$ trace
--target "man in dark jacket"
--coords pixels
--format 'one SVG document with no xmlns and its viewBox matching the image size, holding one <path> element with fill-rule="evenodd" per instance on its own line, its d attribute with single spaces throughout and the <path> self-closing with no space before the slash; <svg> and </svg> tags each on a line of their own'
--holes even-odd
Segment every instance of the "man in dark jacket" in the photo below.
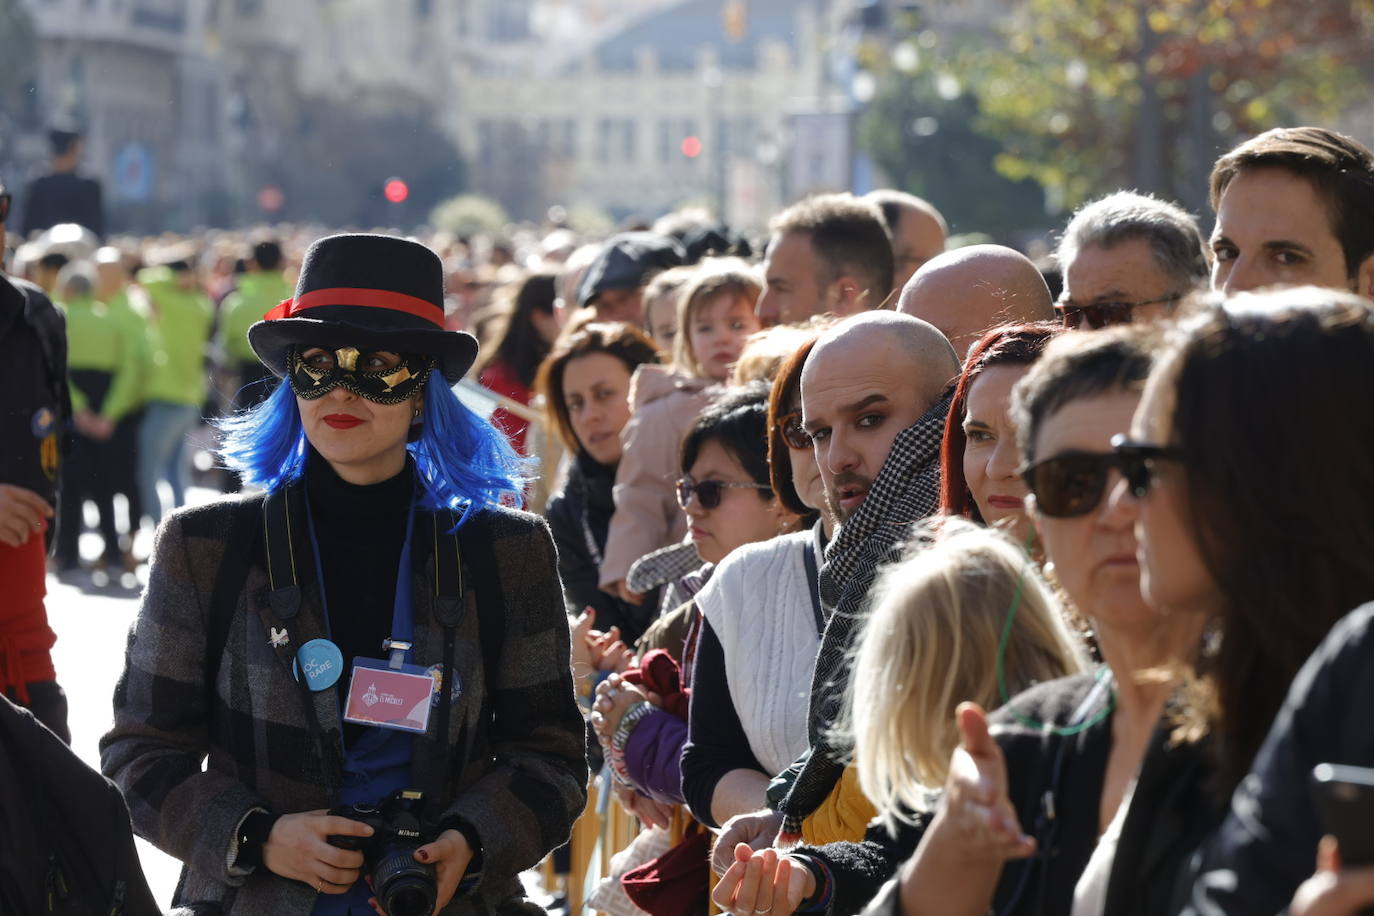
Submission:
<svg viewBox="0 0 1374 916">
<path fill-rule="evenodd" d="M 101 186 L 99 180 L 77 174 L 82 152 L 82 136 L 76 129 L 56 127 L 48 132 L 53 154 L 50 173 L 33 180 L 25 191 L 23 235 L 29 236 L 36 231 L 42 231 L 60 223 L 77 223 L 99 236 L 104 236 L 104 213 Z"/>
<path fill-rule="evenodd" d="M 23 281 L 11 280 L 0 273 L 0 387 L 5 393 L 0 399 L 0 544 L 0 582 L 5 583 L 0 618 L 0 690 L 34 712 L 43 723 L 69 743 L 66 698 L 56 680 L 50 650 L 56 638 L 47 621 L 44 604 L 46 563 L 45 537 L 53 520 L 63 433 L 72 415 L 66 379 L 66 347 L 64 319 L 40 289 Z M 0 185 L 0 252 L 4 246 L 10 198 Z"/>
</svg>

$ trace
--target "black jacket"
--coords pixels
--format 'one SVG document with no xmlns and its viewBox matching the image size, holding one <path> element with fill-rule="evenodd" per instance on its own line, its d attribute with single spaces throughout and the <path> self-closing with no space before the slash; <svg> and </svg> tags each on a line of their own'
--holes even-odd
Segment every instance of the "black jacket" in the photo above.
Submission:
<svg viewBox="0 0 1374 916">
<path fill-rule="evenodd" d="M 627 645 L 632 645 L 642 634 L 647 625 L 654 606 L 647 598 L 644 605 L 638 607 L 607 594 L 598 587 L 600 562 L 614 505 L 612 496 L 615 468 L 602 465 L 583 452 L 579 452 L 574 462 L 570 465 L 562 488 L 548 500 L 544 513 L 557 549 L 565 600 L 569 613 L 577 616 L 589 605 L 596 609 L 595 629 L 602 631 L 618 626 Z"/>
<path fill-rule="evenodd" d="M 1312 770 L 1319 762 L 1374 767 L 1374 728 L 1370 728 L 1370 706 L 1374 697 L 1374 602 L 1353 611 L 1337 624 L 1294 679 L 1286 699 L 1248 775 L 1234 793 L 1229 814 L 1202 856 L 1202 870 L 1184 914 L 1276 914 L 1287 908 L 1297 887 L 1313 873 L 1317 844 L 1324 832 L 1309 789 Z"/>
<path fill-rule="evenodd" d="M 1111 740 L 1112 715 L 1093 721 L 1102 708 L 1100 698 L 1085 706 L 1096 682 L 1092 675 L 1080 675 L 1047 682 L 1023 692 L 992 715 L 993 733 L 1007 760 L 1009 792 L 1024 831 L 1036 838 L 1038 851 L 1031 859 L 1006 864 L 997 888 L 992 911 L 998 914 L 1061 916 L 1071 911 L 1074 889 L 1097 843 L 1100 801 Z M 1205 745 L 1167 746 L 1168 728 L 1162 726 L 1152 739 L 1122 832 L 1111 874 L 1105 913 L 1153 916 L 1167 912 L 1180 895 L 1176 880 L 1188 855 L 1220 819 L 1222 804 L 1206 799 Z M 882 826 L 871 827 L 863 844 L 836 844 L 799 850 L 823 860 L 836 879 L 833 913 L 859 913 L 873 898 L 870 913 L 898 913 L 898 882 L 888 880 L 916 847 L 930 819 L 926 815 L 893 839 Z M 1018 720 L 1016 713 L 1028 720 L 1062 726 L 1075 721 L 1092 723 L 1074 736 L 1061 737 Z"/>
<path fill-rule="evenodd" d="M 64 451 L 71 410 L 66 374 L 66 335 L 64 318 L 38 286 L 0 275 L 0 387 L 4 392 L 0 404 L 0 481 L 30 489 L 55 505 L 60 454 Z"/>
<path fill-rule="evenodd" d="M 96 179 L 71 173 L 55 173 L 36 178 L 28 185 L 24 200 L 24 220 L 22 234 L 27 236 L 36 231 L 42 231 L 60 223 L 76 223 L 103 237 L 105 230 L 101 183 Z"/>
</svg>

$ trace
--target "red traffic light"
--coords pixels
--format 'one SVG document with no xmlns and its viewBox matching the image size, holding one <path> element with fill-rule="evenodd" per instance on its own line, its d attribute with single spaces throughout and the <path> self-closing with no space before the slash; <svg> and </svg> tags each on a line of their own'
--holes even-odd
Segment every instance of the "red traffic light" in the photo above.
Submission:
<svg viewBox="0 0 1374 916">
<path fill-rule="evenodd" d="M 682 140 L 681 145 L 681 149 L 682 155 L 688 158 L 696 158 L 701 154 L 703 147 L 701 139 L 694 135 L 689 135 Z"/>
<path fill-rule="evenodd" d="M 394 203 L 399 203 L 403 202 L 408 198 L 409 192 L 408 185 L 402 180 L 398 178 L 391 178 L 386 181 L 384 187 L 384 195 L 389 202 Z"/>
</svg>

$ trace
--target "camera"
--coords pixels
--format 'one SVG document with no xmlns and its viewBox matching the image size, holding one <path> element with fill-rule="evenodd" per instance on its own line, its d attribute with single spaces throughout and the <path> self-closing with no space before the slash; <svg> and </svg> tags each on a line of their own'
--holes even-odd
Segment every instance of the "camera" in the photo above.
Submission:
<svg viewBox="0 0 1374 916">
<path fill-rule="evenodd" d="M 424 803 L 424 793 L 414 789 L 401 789 L 392 793 L 379 807 L 368 804 L 335 807 L 330 815 L 344 817 L 367 824 L 375 832 L 369 837 L 330 835 L 327 841 L 335 847 L 361 851 L 364 856 L 364 872 L 371 875 L 373 890 L 383 909 L 391 916 L 429 916 L 435 907 L 437 896 L 436 872 L 432 865 L 416 862 L 413 852 L 430 840 L 423 829 L 420 813 Z"/>
</svg>

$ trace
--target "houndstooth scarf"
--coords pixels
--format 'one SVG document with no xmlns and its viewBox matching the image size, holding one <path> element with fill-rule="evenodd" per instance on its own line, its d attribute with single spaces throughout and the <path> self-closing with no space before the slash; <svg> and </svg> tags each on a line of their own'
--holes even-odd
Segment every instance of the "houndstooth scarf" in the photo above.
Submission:
<svg viewBox="0 0 1374 916">
<path fill-rule="evenodd" d="M 853 643 L 869 609 L 867 597 L 879 566 L 899 558 L 912 525 L 936 511 L 940 484 L 939 453 L 952 389 L 914 424 L 897 435 L 890 452 L 859 510 L 842 527 L 825 552 L 825 560 L 819 571 L 820 595 L 828 620 L 814 666 L 808 723 L 811 753 L 780 807 L 784 817 L 783 836 L 800 836 L 801 821 L 817 809 L 830 794 L 843 772 L 846 748 L 834 746 L 831 729 L 837 718 L 848 680 L 848 663 Z"/>
</svg>

